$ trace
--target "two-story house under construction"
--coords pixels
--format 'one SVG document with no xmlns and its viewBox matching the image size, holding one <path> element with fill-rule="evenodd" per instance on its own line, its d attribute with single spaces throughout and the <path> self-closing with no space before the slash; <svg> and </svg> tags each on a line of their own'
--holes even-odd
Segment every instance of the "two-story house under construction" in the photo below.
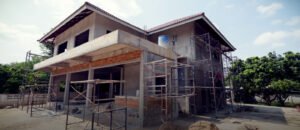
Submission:
<svg viewBox="0 0 300 130">
<path fill-rule="evenodd" d="M 98 114 L 100 110 L 120 110 L 116 108 L 126 108 L 125 116 L 127 119 L 128 124 L 136 124 L 141 126 L 145 126 L 178 117 L 181 113 L 192 114 L 199 114 L 209 112 L 214 112 L 225 107 L 224 70 L 223 66 L 224 62 L 224 58 L 228 58 L 227 53 L 236 50 L 233 46 L 203 13 L 189 16 L 174 20 L 147 30 L 142 29 L 116 17 L 101 9 L 87 2 L 38 40 L 43 44 L 52 44 L 54 47 L 54 53 L 52 57 L 34 65 L 34 69 L 49 72 L 50 74 L 48 94 L 48 103 L 59 102 L 66 109 L 72 109 L 75 107 L 80 110 L 84 108 L 91 113 Z"/>
</svg>

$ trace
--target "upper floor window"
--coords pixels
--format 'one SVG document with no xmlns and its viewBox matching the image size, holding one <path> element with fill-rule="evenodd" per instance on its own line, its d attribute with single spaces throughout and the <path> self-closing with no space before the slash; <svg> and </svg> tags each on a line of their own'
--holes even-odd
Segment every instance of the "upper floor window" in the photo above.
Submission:
<svg viewBox="0 0 300 130">
<path fill-rule="evenodd" d="M 110 33 L 111 31 L 110 30 L 106 30 L 106 34 Z"/>
<path fill-rule="evenodd" d="M 89 36 L 89 30 L 85 31 L 81 33 L 75 37 L 75 42 L 74 47 L 80 46 L 81 45 L 86 42 L 88 42 Z"/>
<path fill-rule="evenodd" d="M 67 48 L 67 42 L 65 42 L 61 44 L 58 46 L 57 54 L 59 54 L 65 52 L 65 51 Z"/>
</svg>

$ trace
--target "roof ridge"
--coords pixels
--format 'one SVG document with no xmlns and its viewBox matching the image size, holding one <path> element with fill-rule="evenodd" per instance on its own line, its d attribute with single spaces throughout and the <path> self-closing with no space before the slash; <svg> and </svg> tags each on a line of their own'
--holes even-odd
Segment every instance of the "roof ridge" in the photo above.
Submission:
<svg viewBox="0 0 300 130">
<path fill-rule="evenodd" d="M 150 32 L 158 30 L 162 28 L 164 28 L 168 26 L 174 25 L 175 24 L 180 23 L 187 20 L 200 16 L 203 16 L 204 14 L 204 12 L 201 12 L 196 14 L 185 16 L 180 18 L 174 19 L 172 20 L 159 25 L 158 25 L 146 30 L 148 32 Z"/>
</svg>

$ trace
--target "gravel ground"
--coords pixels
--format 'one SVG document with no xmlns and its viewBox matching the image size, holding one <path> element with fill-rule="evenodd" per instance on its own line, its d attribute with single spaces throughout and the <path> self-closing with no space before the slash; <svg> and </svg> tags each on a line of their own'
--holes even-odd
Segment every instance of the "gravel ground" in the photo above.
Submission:
<svg viewBox="0 0 300 130">
<path fill-rule="evenodd" d="M 172 122 L 172 124 L 177 125 L 181 129 L 187 129 L 193 123 L 197 121 L 209 121 L 215 123 L 220 130 L 247 130 L 251 129 L 264 130 L 300 130 L 300 113 L 294 108 L 288 108 L 276 107 L 253 105 L 246 105 L 254 108 L 250 111 L 238 112 L 230 113 L 232 114 L 219 113 L 217 119 L 209 118 L 212 116 L 197 116 L 179 119 L 179 120 Z M 50 111 L 36 111 L 33 115 L 33 117 L 26 113 L 26 111 L 15 108 L 9 109 L 0 109 L 0 130 L 65 130 L 65 122 L 66 116 L 62 114 L 56 114 Z M 71 130 L 83 130 L 88 123 L 83 123 L 79 124 L 70 125 L 69 128 Z M 70 117 L 71 122 L 80 121 L 79 119 L 74 117 Z M 159 125 L 158 127 L 145 128 L 146 130 L 159 129 Z"/>
</svg>

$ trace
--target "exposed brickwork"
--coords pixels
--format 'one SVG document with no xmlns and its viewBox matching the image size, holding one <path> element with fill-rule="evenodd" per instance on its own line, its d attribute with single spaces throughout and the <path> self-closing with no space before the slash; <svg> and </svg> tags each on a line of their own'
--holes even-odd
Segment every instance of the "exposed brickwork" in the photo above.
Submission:
<svg viewBox="0 0 300 130">
<path fill-rule="evenodd" d="M 139 102 L 138 98 L 134 99 L 132 98 L 128 98 L 127 101 L 127 107 L 135 109 L 138 109 L 139 105 L 138 102 Z M 126 102 L 125 98 L 116 98 L 115 100 L 115 104 L 119 106 L 126 106 Z"/>
</svg>

